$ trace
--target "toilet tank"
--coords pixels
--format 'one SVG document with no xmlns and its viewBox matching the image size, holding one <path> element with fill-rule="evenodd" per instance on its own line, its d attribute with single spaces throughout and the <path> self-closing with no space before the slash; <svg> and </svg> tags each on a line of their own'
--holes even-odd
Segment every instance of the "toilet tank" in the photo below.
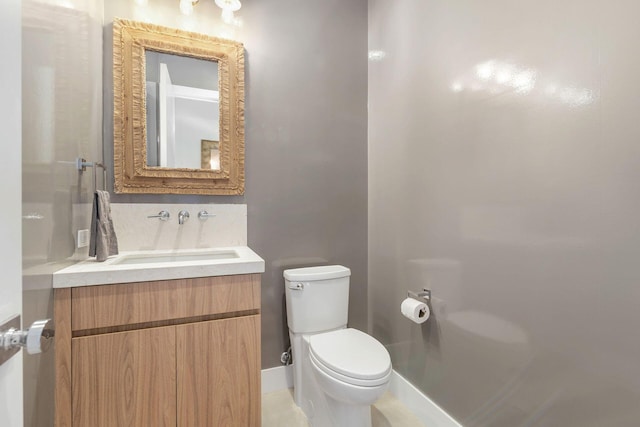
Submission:
<svg viewBox="0 0 640 427">
<path fill-rule="evenodd" d="M 284 270 L 287 319 L 289 328 L 292 333 L 314 333 L 346 327 L 348 318 L 349 283 L 350 269 L 339 265 L 325 266 Z"/>
</svg>

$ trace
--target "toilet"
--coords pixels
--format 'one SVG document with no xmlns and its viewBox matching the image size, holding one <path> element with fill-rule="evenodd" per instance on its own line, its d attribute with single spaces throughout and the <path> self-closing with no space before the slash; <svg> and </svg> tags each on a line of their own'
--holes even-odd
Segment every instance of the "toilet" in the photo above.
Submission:
<svg viewBox="0 0 640 427">
<path fill-rule="evenodd" d="M 297 405 L 303 410 L 313 427 L 371 427 L 371 406 L 387 389 L 392 371 L 391 360 L 388 352 L 380 342 L 364 332 L 351 328 L 347 328 L 350 269 L 339 265 L 284 270 L 287 317 L 293 356 L 294 388 L 294 398 Z"/>
</svg>

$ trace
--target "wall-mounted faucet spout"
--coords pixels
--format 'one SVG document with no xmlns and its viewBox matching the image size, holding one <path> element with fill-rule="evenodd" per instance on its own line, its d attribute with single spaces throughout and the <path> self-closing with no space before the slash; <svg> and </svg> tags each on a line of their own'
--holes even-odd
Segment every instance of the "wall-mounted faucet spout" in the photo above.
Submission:
<svg viewBox="0 0 640 427">
<path fill-rule="evenodd" d="M 190 216 L 188 211 L 184 210 L 181 210 L 178 215 L 178 221 L 180 225 L 184 224 L 185 221 L 189 219 Z"/>
</svg>

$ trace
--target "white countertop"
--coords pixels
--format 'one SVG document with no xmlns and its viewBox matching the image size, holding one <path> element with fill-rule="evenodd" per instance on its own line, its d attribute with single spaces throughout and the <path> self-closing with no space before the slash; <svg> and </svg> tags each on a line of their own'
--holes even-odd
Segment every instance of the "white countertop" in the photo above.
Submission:
<svg viewBox="0 0 640 427">
<path fill-rule="evenodd" d="M 98 262 L 91 258 L 60 270 L 53 274 L 53 288 L 64 288 L 97 285 L 165 280 L 245 274 L 261 273 L 265 271 L 264 260 L 260 257 L 247 246 L 237 246 L 218 248 L 169 250 L 123 252 L 116 256 L 109 257 L 105 262 Z M 211 251 L 235 251 L 239 257 L 220 259 L 186 260 L 163 262 L 152 262 L 120 264 L 126 256 L 164 256 L 186 254 L 204 254 Z"/>
</svg>

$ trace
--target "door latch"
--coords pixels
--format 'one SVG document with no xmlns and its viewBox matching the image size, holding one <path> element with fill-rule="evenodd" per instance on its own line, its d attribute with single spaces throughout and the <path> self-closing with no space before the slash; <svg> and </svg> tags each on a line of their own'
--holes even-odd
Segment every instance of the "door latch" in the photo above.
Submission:
<svg viewBox="0 0 640 427">
<path fill-rule="evenodd" d="M 51 319 L 47 319 L 35 321 L 28 330 L 20 330 L 20 316 L 17 315 L 0 326 L 0 364 L 7 360 L 22 348 L 25 348 L 28 354 L 37 354 L 45 351 L 50 347 L 54 334 L 53 323 Z"/>
</svg>

